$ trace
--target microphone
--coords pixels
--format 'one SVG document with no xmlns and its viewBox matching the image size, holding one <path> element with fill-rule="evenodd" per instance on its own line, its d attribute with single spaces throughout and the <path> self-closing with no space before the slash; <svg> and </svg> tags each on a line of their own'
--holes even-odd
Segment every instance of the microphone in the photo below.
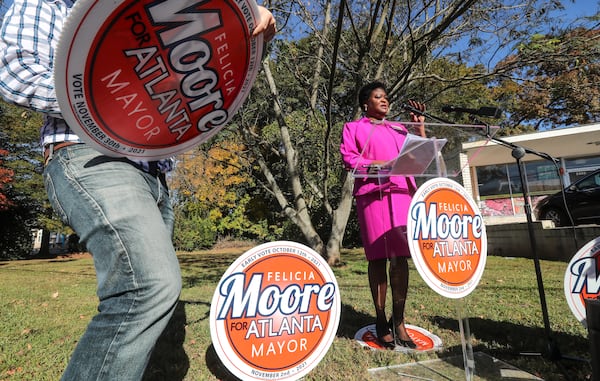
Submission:
<svg viewBox="0 0 600 381">
<path fill-rule="evenodd" d="M 403 103 L 399 106 L 403 109 L 410 112 L 414 113 L 418 115 L 425 115 L 425 111 L 422 111 L 415 108 L 405 103 Z"/>
<path fill-rule="evenodd" d="M 502 115 L 502 110 L 498 108 L 494 107 L 481 107 L 477 109 L 466 108 L 454 106 L 444 106 L 440 109 L 444 112 L 449 113 L 453 112 L 466 113 L 479 116 L 486 116 L 498 118 Z"/>
</svg>

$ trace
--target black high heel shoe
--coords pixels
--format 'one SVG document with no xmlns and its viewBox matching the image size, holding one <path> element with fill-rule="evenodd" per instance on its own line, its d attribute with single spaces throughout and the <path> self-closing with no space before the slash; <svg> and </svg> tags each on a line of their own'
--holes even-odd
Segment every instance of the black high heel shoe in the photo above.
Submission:
<svg viewBox="0 0 600 381">
<path fill-rule="evenodd" d="M 417 347 L 416 343 L 411 339 L 407 340 L 403 340 L 396 336 L 395 339 L 395 343 L 398 347 L 399 346 L 411 349 L 416 349 Z"/>
<path fill-rule="evenodd" d="M 380 344 L 386 349 L 390 349 L 390 350 L 394 349 L 396 344 L 395 341 L 393 333 L 389 328 L 388 326 L 383 326 L 383 327 L 376 325 L 376 329 L 377 339 Z M 393 339 L 391 341 L 385 340 L 384 341 L 384 337 L 388 335 L 392 335 Z"/>
<path fill-rule="evenodd" d="M 394 338 L 394 342 L 396 346 L 399 346 L 404 347 L 410 349 L 416 349 L 417 347 L 416 343 L 410 339 L 410 335 L 408 340 L 405 340 L 401 339 L 397 333 L 396 327 L 393 324 L 393 319 L 389 319 L 388 326 L 391 330 L 393 334 Z"/>
</svg>

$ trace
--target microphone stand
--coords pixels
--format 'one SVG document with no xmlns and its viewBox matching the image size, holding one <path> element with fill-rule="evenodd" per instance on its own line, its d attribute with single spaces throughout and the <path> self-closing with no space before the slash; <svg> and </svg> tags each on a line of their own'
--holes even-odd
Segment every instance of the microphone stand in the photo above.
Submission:
<svg viewBox="0 0 600 381">
<path fill-rule="evenodd" d="M 537 249 L 537 243 L 533 226 L 529 190 L 525 172 L 525 168 L 522 158 L 527 154 L 532 154 L 546 160 L 552 161 L 555 166 L 559 161 L 558 159 L 546 153 L 533 150 L 490 135 L 490 129 L 489 124 L 483 122 L 474 116 L 471 117 L 473 121 L 480 124 L 485 127 L 485 136 L 497 143 L 512 150 L 511 155 L 516 161 L 523 193 L 524 203 L 524 208 L 526 216 L 531 250 L 533 258 L 537 282 L 539 297 L 542 313 L 546 343 L 545 351 L 538 353 L 520 353 L 523 355 L 539 355 L 548 359 L 559 366 L 566 377 L 566 371 L 557 360 L 566 359 L 580 361 L 589 363 L 589 361 L 573 357 L 567 357 L 562 355 L 558 346 L 552 335 L 541 268 L 540 261 Z M 409 105 L 403 104 L 402 107 L 411 112 L 431 118 L 450 125 L 455 124 L 442 118 L 428 114 Z"/>
<path fill-rule="evenodd" d="M 497 137 L 487 136 L 495 142 L 512 150 L 511 155 L 515 159 L 517 164 L 524 201 L 524 208 L 527 220 L 528 232 L 535 270 L 544 327 L 544 333 L 546 341 L 546 349 L 540 353 L 521 353 L 521 355 L 528 356 L 541 356 L 551 361 L 559 367 L 564 375 L 568 377 L 565 368 L 557 361 L 562 360 L 569 360 L 585 362 L 589 364 L 588 360 L 583 359 L 570 356 L 564 356 L 561 352 L 557 342 L 553 339 L 550 323 L 542 274 L 533 223 L 529 189 L 525 171 L 525 166 L 522 159 L 526 154 L 531 154 L 543 159 L 550 161 L 556 166 L 558 171 L 558 164 L 560 160 L 544 152 L 536 151 L 532 149 L 517 145 Z M 477 123 L 484 123 L 474 116 L 471 118 Z M 560 179 L 560 173 L 558 175 Z"/>
<path fill-rule="evenodd" d="M 533 258 L 541 307 L 546 341 L 546 351 L 542 352 L 542 356 L 554 361 L 562 357 L 559 349 L 552 337 L 548 311 L 539 256 L 537 249 L 537 243 L 533 225 L 532 212 L 529 189 L 525 171 L 525 167 L 522 158 L 527 154 L 532 154 L 544 159 L 551 161 L 555 164 L 560 161 L 546 153 L 538 152 L 531 149 L 520 146 L 496 137 L 489 137 L 494 141 L 512 150 L 511 155 L 516 160 L 524 201 L 524 208 L 526 216 L 530 246 Z M 477 118 L 473 117 L 478 123 L 482 123 Z"/>
</svg>

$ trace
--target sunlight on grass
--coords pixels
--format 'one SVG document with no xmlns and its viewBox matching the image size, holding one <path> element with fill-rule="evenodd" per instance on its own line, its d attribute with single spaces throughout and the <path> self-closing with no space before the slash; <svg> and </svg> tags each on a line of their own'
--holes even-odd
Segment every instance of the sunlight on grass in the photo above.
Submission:
<svg viewBox="0 0 600 381">
<path fill-rule="evenodd" d="M 96 282 L 91 258 L 0 262 L 1 291 L 0 296 L 0 380 L 57 380 L 65 367 L 71 352 L 97 307 L 95 292 Z M 364 350 L 353 338 L 356 331 L 374 320 L 372 303 L 366 275 L 366 263 L 360 250 L 348 250 L 341 255 L 344 265 L 334 269 L 342 296 L 342 315 L 337 337 L 324 359 L 305 379 L 310 380 L 368 380 L 368 369 L 462 354 L 461 339 L 457 321 L 459 301 L 442 298 L 426 286 L 411 263 L 410 287 L 406 310 L 407 323 L 428 329 L 442 339 L 444 346 L 441 352 L 410 355 L 393 352 Z M 541 352 L 546 344 L 534 266 L 532 260 L 488 257 L 486 268 L 478 288 L 463 301 L 467 311 L 474 350 L 484 352 L 547 380 L 566 380 L 554 362 L 539 356 L 521 356 L 521 352 Z M 214 380 L 227 378 L 227 371 L 223 369 L 212 347 L 208 322 L 213 292 L 220 277 L 242 251 L 179 254 L 184 286 L 178 308 L 169 326 L 158 343 L 144 380 Z M 542 270 L 552 334 L 563 354 L 589 359 L 589 347 L 586 330 L 572 315 L 563 294 L 562 285 L 566 263 L 542 261 Z M 576 379 L 583 379 L 592 372 L 587 365 L 565 363 Z"/>
</svg>

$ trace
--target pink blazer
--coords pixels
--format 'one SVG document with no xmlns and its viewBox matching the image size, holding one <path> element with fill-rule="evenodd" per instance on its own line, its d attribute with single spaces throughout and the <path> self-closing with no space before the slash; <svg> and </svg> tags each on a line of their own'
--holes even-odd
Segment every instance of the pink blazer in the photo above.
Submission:
<svg viewBox="0 0 600 381">
<path fill-rule="evenodd" d="M 408 132 L 403 124 L 393 123 L 386 121 L 382 124 L 372 124 L 368 117 L 344 124 L 342 139 L 340 147 L 343 162 L 348 170 L 361 169 L 375 161 L 386 161 L 394 159 L 399 153 Z M 355 196 L 362 195 L 376 191 L 395 188 L 412 193 L 417 187 L 413 177 L 391 176 L 383 178 L 356 177 L 353 192 Z"/>
</svg>

